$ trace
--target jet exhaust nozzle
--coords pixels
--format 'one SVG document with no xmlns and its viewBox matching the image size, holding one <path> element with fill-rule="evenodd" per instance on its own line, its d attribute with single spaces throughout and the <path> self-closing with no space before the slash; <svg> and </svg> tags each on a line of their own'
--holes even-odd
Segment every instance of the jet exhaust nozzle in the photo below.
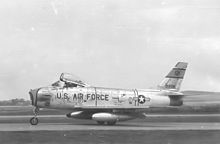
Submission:
<svg viewBox="0 0 220 144">
<path fill-rule="evenodd" d="M 170 106 L 182 106 L 183 105 L 183 101 L 182 97 L 184 96 L 169 96 L 170 98 Z"/>
</svg>

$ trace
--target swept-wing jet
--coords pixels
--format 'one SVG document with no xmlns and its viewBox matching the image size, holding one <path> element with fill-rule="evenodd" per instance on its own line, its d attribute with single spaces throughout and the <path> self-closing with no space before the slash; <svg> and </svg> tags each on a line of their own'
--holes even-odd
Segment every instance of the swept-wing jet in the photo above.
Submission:
<svg viewBox="0 0 220 144">
<path fill-rule="evenodd" d="M 34 117 L 29 120 L 32 125 L 38 125 L 38 120 L 37 116 L 40 108 L 56 109 L 63 110 L 67 112 L 66 116 L 69 118 L 85 119 L 89 119 L 97 121 L 97 123 L 102 125 L 104 124 L 113 125 L 120 121 L 124 121 L 144 116 L 147 109 L 158 107 L 181 106 L 183 103 L 183 94 L 179 92 L 182 81 L 184 77 L 187 66 L 187 63 L 183 62 L 178 62 L 175 66 L 166 76 L 162 82 L 158 85 L 157 89 L 127 89 L 107 88 L 91 86 L 79 79 L 75 78 L 70 74 L 66 73 L 61 73 L 60 80 L 47 87 L 43 87 L 32 90 L 29 92 L 32 103 L 34 107 Z"/>
</svg>

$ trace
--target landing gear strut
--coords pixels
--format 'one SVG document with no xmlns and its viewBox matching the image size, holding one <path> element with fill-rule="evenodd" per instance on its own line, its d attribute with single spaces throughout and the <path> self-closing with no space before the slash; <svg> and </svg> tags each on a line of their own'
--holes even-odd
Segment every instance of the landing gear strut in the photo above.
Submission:
<svg viewBox="0 0 220 144">
<path fill-rule="evenodd" d="M 37 125 L 38 124 L 38 120 L 37 116 L 39 112 L 39 108 L 37 107 L 36 106 L 33 110 L 34 115 L 35 116 L 30 119 L 30 124 L 33 125 Z"/>
<path fill-rule="evenodd" d="M 107 125 L 115 125 L 116 123 L 116 121 L 107 121 L 107 123 L 106 121 Z M 96 122 L 100 125 L 104 125 L 105 123 L 105 121 L 98 121 Z"/>
<path fill-rule="evenodd" d="M 106 123 L 108 124 L 106 125 L 115 125 L 116 123 L 116 121 L 110 121 Z"/>
<path fill-rule="evenodd" d="M 103 121 L 98 121 L 96 122 L 100 125 L 104 125 L 106 123 Z"/>
</svg>

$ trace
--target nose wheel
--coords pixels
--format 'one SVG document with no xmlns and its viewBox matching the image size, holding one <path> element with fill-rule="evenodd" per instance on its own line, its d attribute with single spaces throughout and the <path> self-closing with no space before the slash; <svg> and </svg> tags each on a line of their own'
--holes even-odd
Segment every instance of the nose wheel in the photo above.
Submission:
<svg viewBox="0 0 220 144">
<path fill-rule="evenodd" d="M 33 125 L 37 125 L 38 124 L 38 120 L 37 116 L 39 112 L 39 108 L 37 107 L 36 106 L 33 110 L 34 115 L 35 116 L 30 119 L 30 124 Z"/>
<path fill-rule="evenodd" d="M 30 120 L 30 124 L 33 125 L 37 125 L 38 123 L 38 118 L 36 117 L 32 117 Z"/>
</svg>

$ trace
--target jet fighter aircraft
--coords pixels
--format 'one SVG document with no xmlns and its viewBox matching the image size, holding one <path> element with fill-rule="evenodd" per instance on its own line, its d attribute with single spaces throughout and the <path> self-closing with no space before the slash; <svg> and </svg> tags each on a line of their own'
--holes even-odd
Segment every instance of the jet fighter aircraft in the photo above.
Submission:
<svg viewBox="0 0 220 144">
<path fill-rule="evenodd" d="M 178 62 L 172 70 L 168 74 L 162 82 L 158 85 L 157 89 L 127 89 L 107 88 L 91 86 L 79 79 L 74 78 L 71 74 L 65 73 L 61 73 L 60 80 L 47 87 L 43 87 L 32 90 L 29 92 L 32 103 L 34 107 L 34 117 L 29 120 L 32 125 L 38 125 L 38 120 L 37 116 L 40 108 L 56 109 L 63 110 L 69 112 L 65 115 L 69 118 L 86 119 L 96 120 L 98 124 L 103 125 L 103 124 L 112 125 L 119 121 L 124 121 L 141 117 L 146 116 L 145 111 L 151 108 L 158 107 L 181 106 L 183 103 L 183 94 L 179 92 L 182 80 L 183 80 L 187 66 L 187 63 L 183 62 Z"/>
</svg>

